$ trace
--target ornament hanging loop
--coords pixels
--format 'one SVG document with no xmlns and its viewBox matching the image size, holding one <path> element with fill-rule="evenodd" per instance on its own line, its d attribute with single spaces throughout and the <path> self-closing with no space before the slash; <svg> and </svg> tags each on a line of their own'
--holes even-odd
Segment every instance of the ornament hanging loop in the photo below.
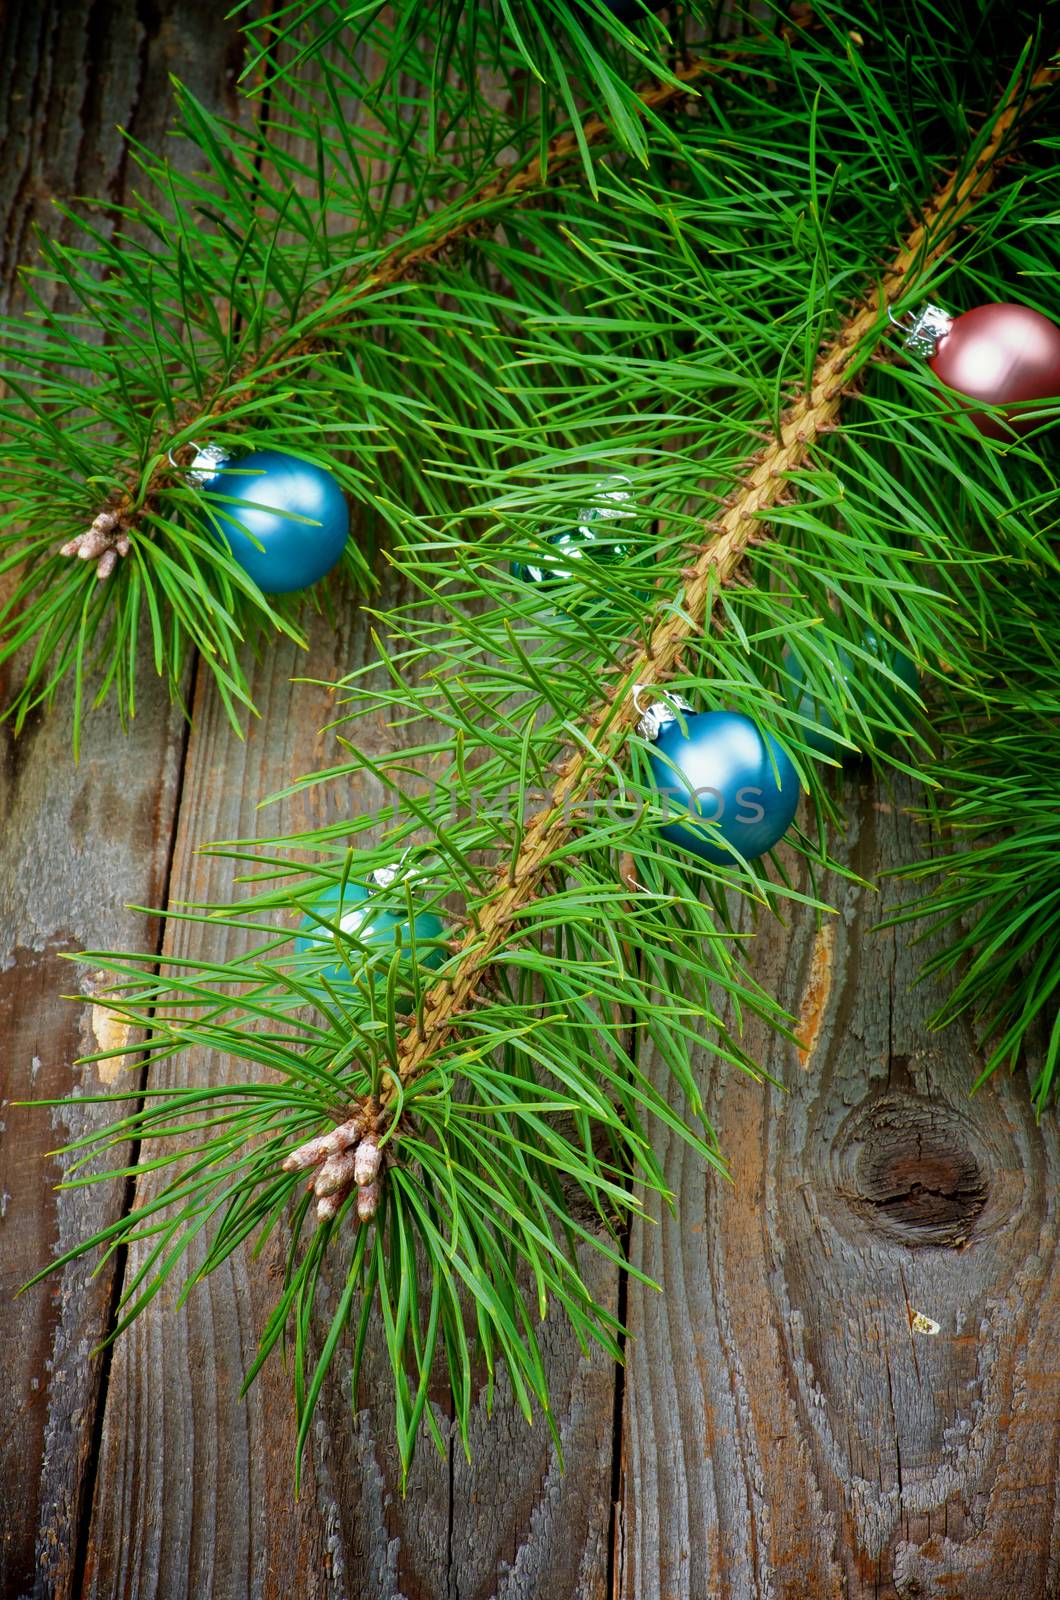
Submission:
<svg viewBox="0 0 1060 1600">
<path fill-rule="evenodd" d="M 908 310 L 897 316 L 889 304 L 887 310 L 887 316 L 892 325 L 904 334 L 908 335 L 912 330 L 915 324 L 915 316 Z"/>
</svg>

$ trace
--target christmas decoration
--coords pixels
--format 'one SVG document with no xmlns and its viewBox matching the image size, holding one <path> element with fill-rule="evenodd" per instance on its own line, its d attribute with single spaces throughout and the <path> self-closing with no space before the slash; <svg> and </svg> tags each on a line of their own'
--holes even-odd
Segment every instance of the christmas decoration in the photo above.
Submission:
<svg viewBox="0 0 1060 1600">
<path fill-rule="evenodd" d="M 435 339 L 420 335 L 434 314 L 438 281 L 463 304 L 474 297 L 481 238 L 494 251 L 502 216 L 510 245 L 525 260 L 539 248 L 520 219 L 545 192 L 565 190 L 577 226 L 579 178 L 591 178 L 595 156 L 630 150 L 646 161 L 645 128 L 672 113 L 718 67 L 710 52 L 654 64 L 643 41 L 635 81 L 628 81 L 581 12 L 558 7 L 547 41 L 532 30 L 491 31 L 509 69 L 512 43 L 547 97 L 532 113 L 518 96 L 442 161 L 430 147 L 431 116 L 410 140 L 403 91 L 388 101 L 383 86 L 402 58 L 376 37 L 376 152 L 323 123 L 316 89 L 292 82 L 285 132 L 322 151 L 320 205 L 301 203 L 306 171 L 287 166 L 274 184 L 247 183 L 266 151 L 247 126 L 234 132 L 229 108 L 214 113 L 174 80 L 177 160 L 136 149 L 149 200 L 127 191 L 117 221 L 151 247 L 119 251 L 94 219 L 42 239 L 33 305 L 0 322 L 0 422 L 4 517 L 0 522 L 0 564 L 19 574 L 0 613 L 0 658 L 19 650 L 11 723 L 16 732 L 64 674 L 78 677 L 73 743 L 79 736 L 82 697 L 114 698 L 123 720 L 133 715 L 143 673 L 155 671 L 181 701 L 190 653 L 217 680 L 234 726 L 252 708 L 244 643 L 256 605 L 252 591 L 229 592 L 225 540 L 184 541 L 185 474 L 166 452 L 171 442 L 252 415 L 257 438 L 288 457 L 327 424 L 351 476 L 366 488 L 365 537 L 347 543 L 344 565 L 351 582 L 370 590 L 374 539 L 402 535 L 416 516 L 445 517 L 452 506 L 447 479 L 421 470 L 438 447 L 437 419 L 442 416 L 467 461 L 492 462 L 491 429 L 508 408 L 482 410 L 485 391 L 438 359 Z M 424 49 L 421 100 L 445 129 L 464 116 L 448 72 L 452 49 L 469 62 L 484 40 L 475 7 L 419 7 L 415 22 L 446 33 Z M 94 561 L 101 580 L 114 572 L 132 543 L 136 580 L 106 585 L 106 602 L 87 605 L 64 563 L 40 558 L 50 551 Z M 45 307 L 58 294 L 64 305 L 61 342 L 68 352 L 91 348 L 92 382 L 54 374 L 56 327 Z M 287 72 L 272 56 L 276 38 L 265 28 L 255 60 L 247 63 L 242 84 Z M 392 181 L 369 199 L 358 164 L 385 149 Z M 589 108 L 576 135 L 566 124 L 576 98 Z M 378 312 L 397 337 L 376 340 L 369 331 Z M 555 46 L 577 70 L 572 97 Z M 400 2 L 390 14 L 400 37 L 409 19 Z M 348 353 L 367 332 L 370 361 Z M 450 276 L 457 258 L 466 262 L 466 286 Z M 413 224 L 404 197 L 416 192 L 419 219 Z M 346 223 L 323 227 L 321 204 Z M 309 38 L 293 59 L 301 63 L 315 51 Z M 530 54 L 540 44 L 544 77 Z M 146 337 L 163 319 L 165 338 Z M 373 34 L 390 27 L 377 15 Z"/>
<path fill-rule="evenodd" d="M 873 670 L 861 660 L 853 658 L 842 644 L 837 649 L 838 670 L 832 677 L 854 708 L 861 713 L 870 712 L 885 698 L 902 714 L 908 716 L 912 708 L 911 696 L 919 692 L 919 675 L 915 664 L 905 651 L 887 641 L 881 642 L 871 630 L 866 630 L 861 637 L 861 648 L 879 660 L 895 677 L 881 671 L 873 676 L 871 693 L 867 685 L 867 677 Z M 804 685 L 805 671 L 799 656 L 789 648 L 784 651 L 784 665 L 792 681 L 784 684 L 785 697 L 798 715 L 818 724 L 817 730 L 806 728 L 801 730 L 806 742 L 821 753 L 838 761 L 848 758 L 853 753 L 847 745 L 832 737 L 837 725 L 829 708 L 819 703 Z M 884 748 L 890 741 L 885 737 L 880 742 Z"/>
<path fill-rule="evenodd" d="M 519 581 L 547 588 L 569 581 L 575 576 L 574 565 L 587 557 L 601 566 L 617 565 L 628 560 L 631 553 L 631 544 L 619 527 L 608 528 L 608 524 L 632 516 L 627 506 L 631 496 L 623 486 L 630 481 L 623 476 L 617 475 L 595 487 L 593 504 L 579 513 L 575 528 L 551 536 L 547 541 L 549 548 L 537 559 L 512 563 L 512 573 Z"/>
<path fill-rule="evenodd" d="M 300 933 L 295 941 L 295 954 L 307 959 L 307 975 L 336 987 L 351 987 L 357 983 L 356 973 L 368 959 L 358 946 L 374 947 L 385 953 L 377 966 L 376 982 L 382 977 L 394 947 L 402 948 L 410 962 L 414 942 L 418 966 L 434 970 L 446 959 L 447 949 L 439 942 L 445 930 L 441 919 L 432 912 L 419 912 L 410 924 L 404 911 L 395 911 L 385 906 L 386 892 L 399 879 L 398 867 L 378 868 L 368 884 L 350 880 L 329 887 L 302 920 Z M 326 963 L 321 959 L 330 955 L 348 940 L 347 961 L 338 958 Z"/>
<path fill-rule="evenodd" d="M 998 416 L 969 409 L 972 422 L 986 436 L 997 439 L 1027 434 L 1040 425 L 1041 418 L 1026 409 L 1028 403 L 1060 398 L 1060 327 L 1032 308 L 1014 303 L 985 304 L 955 317 L 935 305 L 928 305 L 906 329 L 906 351 L 925 358 L 940 381 L 962 398 L 983 401 L 991 405 L 1016 408 Z"/>
<path fill-rule="evenodd" d="M 649 705 L 641 714 L 637 732 L 654 746 L 649 757 L 655 783 L 667 800 L 666 811 L 682 813 L 680 819 L 664 825 L 663 836 L 716 865 L 735 865 L 739 856 L 749 863 L 773 848 L 790 826 L 798 804 L 799 782 L 794 766 L 776 740 L 745 715 L 724 710 L 696 712 L 678 695 Z M 710 837 L 701 824 L 713 824 Z"/>
<path fill-rule="evenodd" d="M 235 458 L 211 446 L 199 451 L 188 474 L 203 484 L 216 521 L 215 530 L 230 547 L 233 557 L 265 594 L 284 594 L 306 588 L 328 573 L 340 560 L 349 534 L 349 511 L 334 475 L 319 466 L 273 450 L 256 450 Z"/>
</svg>

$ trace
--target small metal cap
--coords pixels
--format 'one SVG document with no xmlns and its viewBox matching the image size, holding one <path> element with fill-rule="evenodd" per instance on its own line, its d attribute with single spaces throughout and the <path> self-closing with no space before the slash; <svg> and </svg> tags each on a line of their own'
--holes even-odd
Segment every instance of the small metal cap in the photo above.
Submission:
<svg viewBox="0 0 1060 1600">
<path fill-rule="evenodd" d="M 577 525 L 585 531 L 589 531 L 587 525 L 596 520 L 605 520 L 630 517 L 633 513 L 626 508 L 632 497 L 628 487 L 631 481 L 625 474 L 613 474 L 593 485 L 592 501 L 577 514 Z"/>
<path fill-rule="evenodd" d="M 896 325 L 905 333 L 904 348 L 910 354 L 927 359 L 935 354 L 938 344 L 950 331 L 953 325 L 954 318 L 941 307 L 929 303 L 907 323 L 904 319 L 892 318 Z"/>
<path fill-rule="evenodd" d="M 224 463 L 230 459 L 230 452 L 215 444 L 208 444 L 204 446 L 196 446 L 197 454 L 187 470 L 187 480 L 193 485 L 205 484 L 217 475 Z"/>
<path fill-rule="evenodd" d="M 406 865 L 414 847 L 408 847 L 397 861 L 372 870 L 370 878 L 379 888 L 388 889 L 396 882 L 421 877 L 422 869 L 412 865 Z"/>
<path fill-rule="evenodd" d="M 665 728 L 678 720 L 677 712 L 691 714 L 694 708 L 680 695 L 669 693 L 664 700 L 657 701 L 646 707 L 642 707 L 640 697 L 646 686 L 636 685 L 633 690 L 634 705 L 639 714 L 636 729 L 639 736 L 649 742 L 655 742 Z"/>
</svg>

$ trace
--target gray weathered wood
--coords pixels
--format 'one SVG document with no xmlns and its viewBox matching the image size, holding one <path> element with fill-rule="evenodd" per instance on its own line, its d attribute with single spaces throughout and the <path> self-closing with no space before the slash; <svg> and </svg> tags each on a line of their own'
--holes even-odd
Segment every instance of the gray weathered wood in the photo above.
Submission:
<svg viewBox="0 0 1060 1600">
<path fill-rule="evenodd" d="M 337 1594 L 327 1526 L 311 1490 L 298 1507 L 291 1507 L 293 1454 L 292 1404 L 279 1363 L 271 1365 L 244 1403 L 238 1393 L 275 1292 L 276 1254 L 272 1251 L 254 1264 L 240 1254 L 199 1288 L 184 1309 L 175 1308 L 176 1286 L 166 1290 L 116 1347 L 107 1400 L 88 1552 L 85 1592 L 96 1595 L 229 1597 L 238 1595 Z M 291 685 L 296 670 L 334 674 L 338 660 L 354 660 L 355 614 L 351 607 L 337 636 L 319 623 L 309 657 L 286 642 L 275 647 L 251 680 L 261 714 L 242 743 L 233 734 L 206 673 L 199 677 L 173 864 L 173 896 L 181 899 L 222 898 L 231 884 L 233 863 L 196 854 L 200 843 L 254 833 L 261 826 L 256 803 L 290 777 L 318 764 L 324 752 L 315 734 L 328 712 L 325 693 Z M 154 1085 L 200 1081 L 208 1074 L 234 1070 L 225 1060 L 189 1056 L 156 1071 Z M 175 921 L 167 929 L 164 954 L 208 953 L 204 934 Z M 270 827 L 305 821 L 305 806 L 290 803 L 270 813 Z M 234 948 L 235 934 L 217 930 L 213 954 Z M 138 1186 L 138 1199 L 151 1188 L 147 1177 Z"/>
<path fill-rule="evenodd" d="M 874 932 L 882 897 L 835 880 L 824 891 L 841 914 L 817 930 L 810 915 L 763 928 L 755 944 L 756 975 L 802 1018 L 806 1055 L 754 1032 L 750 1040 L 787 1091 L 771 1091 L 703 1065 L 707 1109 L 733 1167 L 733 1187 L 713 1181 L 685 1149 L 659 1131 L 677 1216 L 652 1208 L 658 1225 L 634 1229 L 632 1259 L 662 1282 L 663 1296 L 630 1286 L 631 1349 L 626 1383 L 619 1593 L 629 1600 L 869 1600 L 999 1600 L 1003 1596 L 1046 1597 L 1057 1593 L 1057 1379 L 1060 1363 L 1056 1238 L 1060 1151 L 1053 1121 L 1035 1126 L 1024 1079 L 996 1078 L 972 1100 L 967 1095 L 981 1062 L 966 1031 L 928 1032 L 931 991 L 912 987 L 920 956 L 906 931 Z M 849 778 L 847 861 L 868 878 L 914 855 L 925 843 L 903 809 Z M 914 1331 L 915 1312 L 940 1324 L 938 1335 Z"/>
<path fill-rule="evenodd" d="M 433 1445 L 424 1437 L 406 1500 L 400 1498 L 398 1462 L 392 1443 L 391 1379 L 379 1330 L 370 1342 L 352 1424 L 347 1365 L 339 1363 L 337 1381 L 326 1385 L 312 1449 L 318 1477 L 326 1470 L 340 1518 L 349 1594 L 368 1600 L 488 1600 L 526 1600 L 549 1592 L 576 1600 L 601 1600 L 606 1593 L 607 1547 L 613 1450 L 614 1370 L 600 1354 L 584 1358 L 562 1317 L 552 1313 L 540 1335 L 566 1467 L 562 1471 L 550 1434 L 540 1418 L 528 1429 L 503 1377 L 497 1384 L 491 1413 L 487 1414 L 484 1380 L 471 1420 L 471 1463 L 465 1458 L 451 1414 L 444 1376 L 439 1372 L 432 1399 L 441 1431 L 448 1441 L 450 1462 L 439 1462 Z M 614 1310 L 616 1275 L 600 1258 L 583 1262 L 597 1296 Z"/>
<path fill-rule="evenodd" d="M 348 1359 L 341 1356 L 321 1398 L 303 1501 L 290 1508 L 294 1439 L 288 1382 L 274 1362 L 245 1404 L 238 1399 L 239 1384 L 272 1304 L 279 1238 L 261 1263 L 240 1257 L 200 1289 L 182 1312 L 163 1296 L 117 1350 L 110 1385 L 88 1550 L 87 1588 L 95 1595 L 251 1595 L 293 1592 L 334 1596 L 530 1595 L 542 1582 L 570 1595 L 602 1595 L 605 1582 L 614 1380 L 611 1364 L 599 1354 L 585 1361 L 568 1327 L 554 1318 L 543 1336 L 553 1369 L 569 1473 L 560 1475 L 555 1450 L 541 1421 L 529 1435 L 503 1383 L 487 1423 L 482 1400 L 475 1418 L 476 1462 L 440 1461 L 425 1441 L 403 1500 L 393 1438 L 390 1380 L 379 1330 L 371 1338 L 360 1393 L 351 1397 Z M 256 803 L 296 775 L 331 763 L 337 753 L 332 739 L 315 732 L 334 712 L 326 692 L 288 684 L 292 673 L 332 681 L 371 657 L 370 630 L 347 605 L 337 632 L 317 620 L 308 656 L 278 643 L 251 679 L 261 714 L 245 746 L 233 737 L 208 683 L 201 681 L 187 757 L 171 890 L 176 899 L 218 899 L 227 895 L 231 864 L 194 856 L 197 845 L 212 839 L 301 827 L 372 808 L 381 799 L 372 782 L 313 790 L 260 816 Z M 185 1081 L 232 1069 L 212 1056 L 174 1064 L 164 1081 Z M 166 953 L 205 953 L 204 935 L 174 922 L 166 932 Z M 381 719 L 357 725 L 356 736 L 370 751 L 391 748 L 396 734 Z M 451 1433 L 447 1394 L 440 1383 L 434 1407 L 443 1436 Z M 614 1272 L 594 1264 L 599 1294 L 614 1301 Z M 322 1319 L 334 1308 L 326 1280 L 321 1289 Z M 391 584 L 383 604 L 398 598 Z"/>
<path fill-rule="evenodd" d="M 291 1396 L 278 1362 L 272 1362 L 245 1402 L 237 1391 L 274 1298 L 280 1239 L 256 1263 L 240 1255 L 176 1310 L 172 1292 L 160 1296 L 116 1348 L 109 1388 L 89 1544 L 87 1592 L 94 1596 L 267 1596 L 275 1593 L 339 1597 L 530 1596 L 545 1585 L 569 1596 L 604 1593 L 614 1377 L 604 1357 L 582 1360 L 569 1330 L 557 1320 L 545 1331 L 569 1471 L 561 1476 L 552 1443 L 541 1423 L 529 1434 L 502 1384 L 488 1423 L 481 1403 L 475 1419 L 476 1460 L 441 1460 L 425 1440 L 404 1500 L 392 1437 L 390 1382 L 380 1337 L 371 1341 L 359 1395 L 350 1396 L 348 1362 L 340 1358 L 322 1396 L 302 1501 L 290 1505 L 294 1444 Z M 336 751 L 316 733 L 333 709 L 326 691 L 287 682 L 294 672 L 328 680 L 356 667 L 373 646 L 352 605 L 335 633 L 316 622 L 309 657 L 278 645 L 251 681 L 262 715 L 244 745 L 234 738 L 209 686 L 201 686 L 188 752 L 173 872 L 174 898 L 212 900 L 227 895 L 232 863 L 194 854 L 202 841 L 311 826 L 379 803 L 372 783 L 315 788 L 258 814 L 256 802 L 300 773 L 328 764 Z M 154 1081 L 182 1083 L 233 1070 L 230 1062 L 200 1056 L 167 1064 Z M 166 953 L 207 953 L 204 932 L 174 921 L 166 933 Z M 357 726 L 365 748 L 387 748 L 395 736 L 380 719 Z M 441 1386 L 434 1407 L 444 1436 L 450 1433 L 448 1402 Z M 600 1294 L 614 1296 L 614 1278 L 595 1267 Z M 322 1286 L 321 1318 L 333 1308 L 334 1295 Z M 219 929 L 215 955 L 231 945 Z"/>
<path fill-rule="evenodd" d="M 4 1352 L 5 1421 L 0 1433 L 0 1594 L 69 1594 L 86 1469 L 90 1468 L 102 1363 L 90 1353 L 108 1325 L 112 1271 L 91 1278 L 90 1263 L 74 1264 L 54 1281 L 13 1302 L 15 1289 L 53 1256 L 120 1213 L 124 1186 L 55 1195 L 63 1167 L 48 1152 L 100 1120 L 95 1110 L 62 1115 L 13 1108 L 9 1101 L 98 1089 L 96 1069 L 74 1070 L 74 1057 L 96 1047 L 91 1006 L 74 1006 L 60 997 L 77 989 L 78 971 L 60 956 L 92 946 L 152 948 L 158 930 L 124 910 L 127 902 L 156 903 L 164 892 L 184 733 L 158 686 L 145 678 L 138 719 L 126 738 L 110 709 L 89 720 L 80 767 L 74 768 L 70 748 L 71 705 L 63 695 L 50 718 L 35 717 L 17 742 L 0 729 L 4 760 L 0 769 L 0 1017 L 5 1045 L 0 1073 L 0 1339 Z M 226 90 L 225 25 L 184 0 L 164 0 L 143 19 L 132 1 L 101 10 L 87 1 L 26 2 L 0 12 L 0 300 L 17 311 L 14 268 L 35 254 L 33 228 L 59 226 L 51 201 L 89 192 L 120 199 L 127 170 L 118 124 L 147 139 L 159 138 L 172 108 L 167 74 L 178 66 L 199 95 L 221 104 Z"/>
<path fill-rule="evenodd" d="M 839 882 L 825 887 L 842 914 L 818 930 L 809 914 L 759 932 L 756 975 L 803 1017 L 806 1058 L 753 1031 L 749 1041 L 788 1088 L 781 1095 L 704 1064 L 706 1100 L 737 1180 L 729 1190 L 658 1129 L 678 1209 L 633 1232 L 633 1260 L 660 1280 L 663 1295 L 631 1286 L 614 1595 L 702 1600 L 994 1600 L 1057 1595 L 1055 1385 L 1060 1358 L 1055 1279 L 1057 1136 L 1033 1124 L 1023 1082 L 996 1081 L 969 1103 L 977 1059 L 965 1033 L 927 1034 L 931 994 L 910 991 L 916 960 L 906 935 L 872 933 L 878 897 Z M 545 1427 L 527 1431 L 502 1382 L 489 1419 L 482 1394 L 473 1417 L 474 1465 L 461 1457 L 441 1377 L 431 1400 L 451 1456 L 440 1463 L 426 1439 L 401 1499 L 383 1343 L 373 1337 L 357 1395 L 341 1356 L 321 1396 L 302 1502 L 290 1503 L 294 1440 L 288 1380 L 274 1360 L 244 1403 L 237 1392 L 275 1294 L 279 1236 L 258 1262 L 240 1254 L 178 1309 L 168 1289 L 116 1349 L 97 1439 L 102 1364 L 89 1355 L 109 1316 L 114 1280 L 80 1265 L 12 1307 L 8 1293 L 51 1253 L 119 1214 L 121 1189 L 54 1196 L 59 1167 L 46 1153 L 90 1119 L 13 1110 L 0 1106 L 0 1314 L 8 1413 L 0 1447 L 0 1590 L 6 1596 L 75 1592 L 79 1524 L 85 1537 L 84 1592 L 97 1596 L 461 1600 L 606 1595 L 615 1375 L 601 1355 L 586 1359 L 558 1317 L 543 1332 L 568 1471 L 563 1475 Z M 71 766 L 65 705 L 5 749 L 0 874 L 3 1097 L 64 1092 L 98 1078 L 71 1068 L 103 1020 L 56 998 L 75 976 L 61 956 L 94 943 L 152 948 L 158 931 L 122 908 L 164 894 L 171 860 L 175 899 L 223 898 L 231 867 L 194 852 L 214 838 L 303 825 L 374 804 L 371 784 L 315 790 L 260 816 L 259 799 L 332 756 L 325 691 L 289 684 L 293 672 L 332 680 L 367 658 L 369 633 L 348 604 L 336 630 L 317 620 L 308 656 L 279 643 L 252 679 L 262 716 L 244 745 L 234 737 L 203 674 L 184 765 L 185 732 L 152 684 L 128 740 L 107 713 L 92 722 L 80 769 Z M 224 20 L 184 0 L 138 11 L 131 5 L 27 4 L 0 20 L 0 281 L 5 285 L 52 193 L 120 194 L 125 175 L 115 122 L 150 140 L 166 117 L 171 66 L 216 105 L 227 84 Z M 907 818 L 851 777 L 849 862 L 868 878 L 922 846 Z M 157 1082 L 195 1082 L 233 1066 L 212 1056 L 167 1064 Z M 170 922 L 166 952 L 204 954 L 204 936 Z M 599 1297 L 616 1304 L 615 1275 L 599 1260 L 588 1267 Z M 380 720 L 357 737 L 380 750 L 395 736 Z M 913 1330 L 916 1311 L 940 1323 L 938 1336 Z M 323 1283 L 321 1317 L 334 1306 L 335 1283 Z M 95 1473 L 90 1523 L 82 1503 Z"/>
</svg>

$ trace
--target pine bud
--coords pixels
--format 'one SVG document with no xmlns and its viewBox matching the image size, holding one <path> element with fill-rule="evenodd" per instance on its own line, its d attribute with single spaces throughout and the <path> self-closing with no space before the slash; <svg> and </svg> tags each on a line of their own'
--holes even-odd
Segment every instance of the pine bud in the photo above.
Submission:
<svg viewBox="0 0 1060 1600">
<path fill-rule="evenodd" d="M 363 1125 L 363 1119 L 358 1115 L 324 1134 L 314 1137 L 290 1153 L 282 1163 L 282 1169 L 289 1172 L 303 1171 L 346 1149 L 358 1139 Z"/>
<path fill-rule="evenodd" d="M 356 1143 L 364 1130 L 364 1118 L 362 1114 L 357 1114 L 328 1133 L 323 1136 L 325 1156 L 334 1155 Z"/>
<path fill-rule="evenodd" d="M 348 1190 L 339 1190 L 318 1200 L 317 1207 L 317 1217 L 319 1222 L 333 1220 L 337 1215 L 348 1194 Z"/>
<path fill-rule="evenodd" d="M 379 1182 L 374 1182 L 358 1188 L 356 1202 L 357 1215 L 360 1222 L 365 1223 L 373 1219 L 377 1212 L 381 1194 Z"/>
<path fill-rule="evenodd" d="M 80 538 L 77 554 L 80 560 L 87 561 L 98 558 L 109 546 L 109 535 L 94 524 L 92 528 Z"/>
<path fill-rule="evenodd" d="M 357 1147 L 354 1174 L 357 1185 L 363 1188 L 373 1185 L 379 1173 L 381 1162 L 381 1154 L 377 1145 L 371 1139 L 367 1138 Z"/>
<path fill-rule="evenodd" d="M 282 1163 L 282 1170 L 289 1172 L 303 1171 L 323 1161 L 328 1153 L 323 1147 L 325 1135 L 320 1135 L 308 1141 L 288 1154 Z"/>
<path fill-rule="evenodd" d="M 320 1168 L 314 1184 L 314 1191 L 320 1199 L 342 1190 L 347 1189 L 355 1177 L 356 1151 L 348 1149 L 335 1155 L 328 1157 Z"/>
<path fill-rule="evenodd" d="M 118 560 L 118 550 L 112 547 L 104 551 L 98 563 L 96 571 L 97 579 L 101 581 L 109 577 L 116 567 Z"/>
</svg>

